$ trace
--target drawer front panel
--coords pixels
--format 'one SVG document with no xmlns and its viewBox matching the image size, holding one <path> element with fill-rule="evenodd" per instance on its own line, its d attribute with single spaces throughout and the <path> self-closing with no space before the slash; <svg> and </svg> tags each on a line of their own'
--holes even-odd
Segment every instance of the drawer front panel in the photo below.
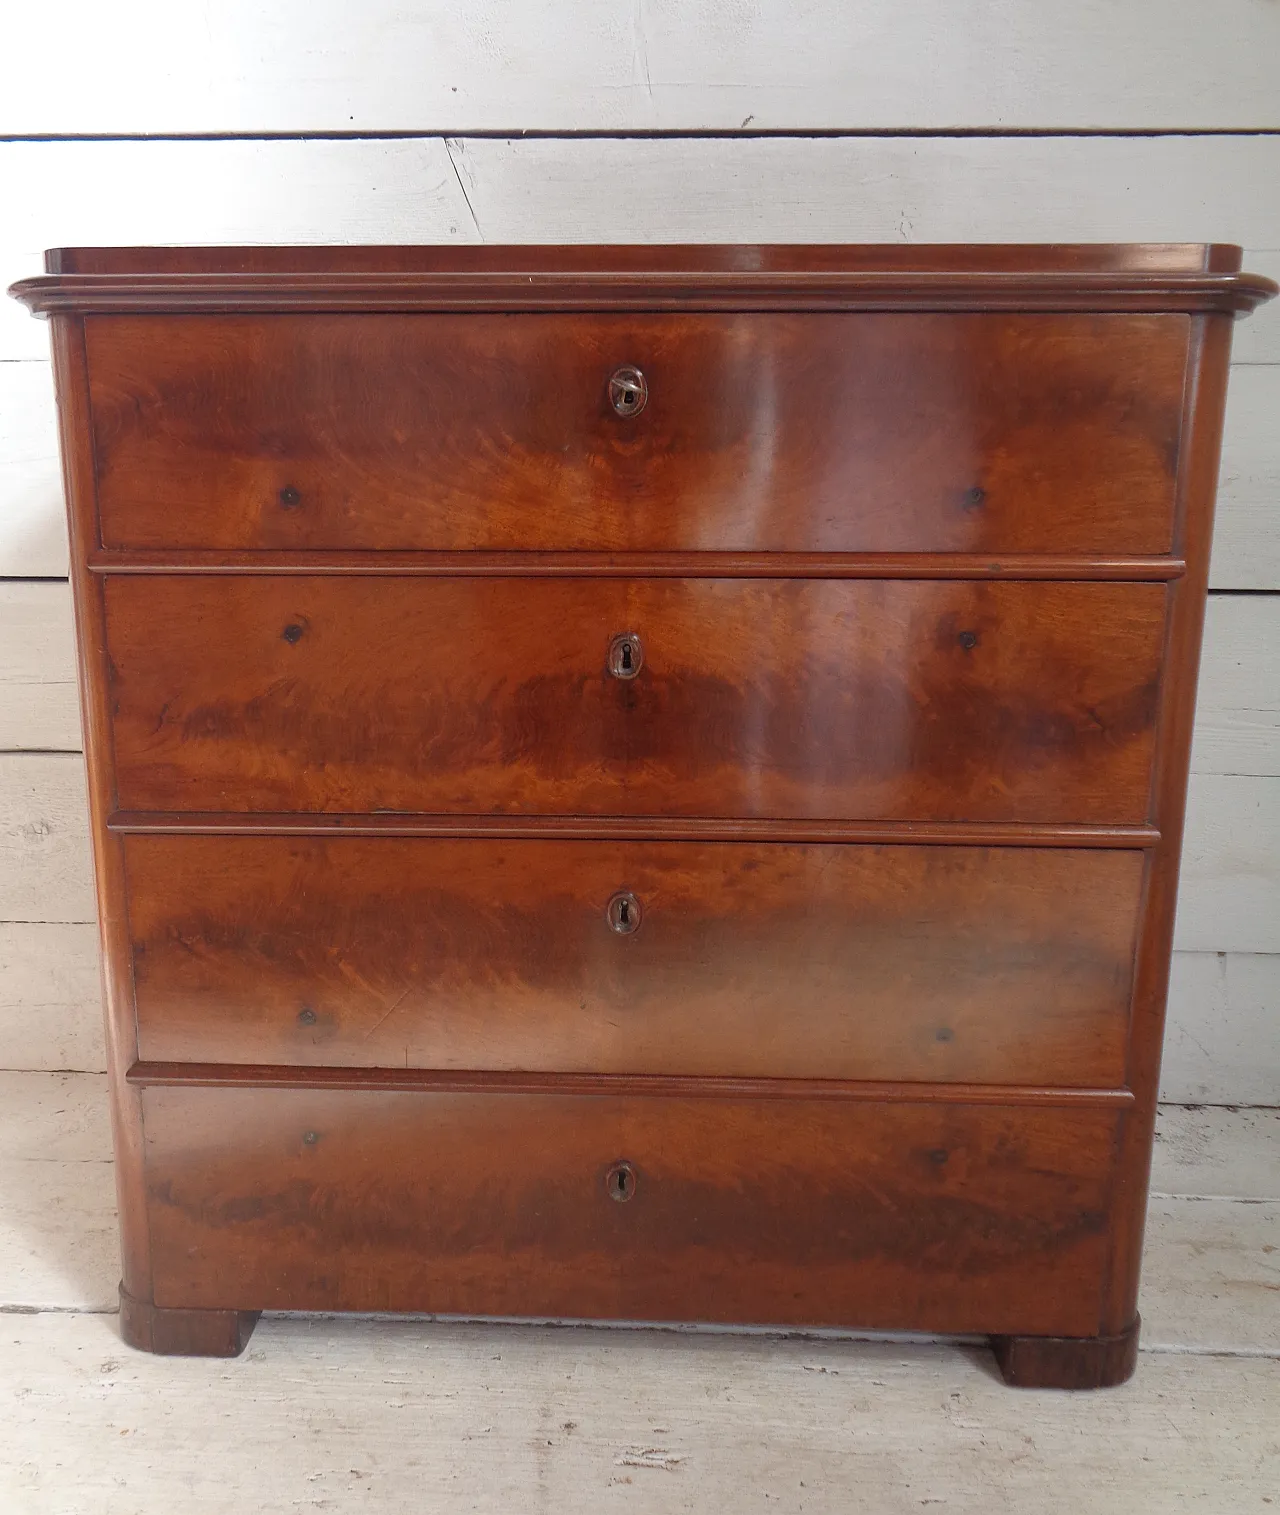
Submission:
<svg viewBox="0 0 1280 1515">
<path fill-rule="evenodd" d="M 1121 1084 L 1143 860 L 1138 852 L 897 846 L 133 836 L 125 839 L 141 1058 L 152 1061 L 758 1076 L 1113 1086 Z M 631 897 L 627 922 L 608 909 L 619 895 Z"/>
<path fill-rule="evenodd" d="M 160 1306 L 427 1311 L 446 1313 L 728 1321 L 1079 1335 L 1096 1333 L 1107 1244 L 1105 1220 L 1118 1116 L 1112 1111 L 812 1101 L 152 1087 L 143 1100 L 155 1300 Z"/>
<path fill-rule="evenodd" d="M 1185 315 L 896 314 L 89 317 L 87 339 L 103 543 L 152 548 L 1070 552 L 1150 553 L 1169 550 L 1189 326 Z M 648 387 L 645 404 L 620 417 L 610 398 L 610 376 L 622 366 L 638 366 Z"/>
<path fill-rule="evenodd" d="M 137 810 L 511 813 L 1141 822 L 1147 811 L 1166 589 L 1159 584 L 873 581 L 378 579 L 320 576 L 135 576 L 106 583 L 119 806 Z M 628 669 L 609 668 L 621 635 L 638 637 Z"/>
</svg>

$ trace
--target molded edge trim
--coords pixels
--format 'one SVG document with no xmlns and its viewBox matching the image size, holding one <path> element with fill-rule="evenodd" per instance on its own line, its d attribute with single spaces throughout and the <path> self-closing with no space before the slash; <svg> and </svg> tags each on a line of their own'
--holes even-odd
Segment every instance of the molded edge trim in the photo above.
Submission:
<svg viewBox="0 0 1280 1515">
<path fill-rule="evenodd" d="M 1135 1097 L 1127 1088 L 1087 1088 L 688 1075 L 363 1068 L 293 1065 L 152 1062 L 141 1060 L 128 1069 L 128 1083 L 138 1086 L 353 1090 L 450 1094 L 505 1094 L 755 1099 L 823 1099 L 929 1104 L 1128 1107 Z"/>
<path fill-rule="evenodd" d="M 483 271 L 165 274 L 61 274 L 32 277 L 13 284 L 8 293 L 34 312 L 193 314 L 262 311 L 546 311 L 646 310 L 763 311 L 1079 311 L 1248 312 L 1280 291 L 1271 279 L 1245 273 L 1045 271 L 746 270 L 594 269 L 520 271 L 516 269 Z"/>
<path fill-rule="evenodd" d="M 830 578 L 1107 581 L 1112 582 L 1172 581 L 1185 573 L 1185 563 L 1179 556 L 1153 555 L 751 552 L 435 551 L 360 549 L 339 550 L 137 549 L 120 548 L 91 553 L 87 565 L 91 573 L 133 575 L 216 574 L 477 577 L 549 577 Z"/>
<path fill-rule="evenodd" d="M 108 818 L 108 830 L 120 834 L 170 834 L 227 836 L 292 835 L 410 836 L 428 838 L 506 839 L 743 841 L 885 845 L 908 844 L 1149 849 L 1161 842 L 1159 829 L 1146 825 L 1091 825 L 984 822 L 685 818 L 675 817 L 447 815 L 402 812 L 353 814 L 117 811 Z"/>
</svg>

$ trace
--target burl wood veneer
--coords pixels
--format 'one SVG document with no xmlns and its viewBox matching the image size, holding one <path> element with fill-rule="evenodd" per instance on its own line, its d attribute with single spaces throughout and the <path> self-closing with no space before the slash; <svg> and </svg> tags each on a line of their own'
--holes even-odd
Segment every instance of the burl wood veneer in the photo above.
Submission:
<svg viewBox="0 0 1280 1515">
<path fill-rule="evenodd" d="M 736 1322 L 990 1334 L 1009 1382 L 1085 1388 L 1123 1381 L 1136 1363 L 1138 1276 L 1231 320 L 1277 292 L 1225 245 L 1032 248 L 77 249 L 48 254 L 48 274 L 13 291 L 53 321 L 100 908 L 123 1250 L 122 1332 L 152 1352 L 238 1353 L 263 1308 Z"/>
</svg>

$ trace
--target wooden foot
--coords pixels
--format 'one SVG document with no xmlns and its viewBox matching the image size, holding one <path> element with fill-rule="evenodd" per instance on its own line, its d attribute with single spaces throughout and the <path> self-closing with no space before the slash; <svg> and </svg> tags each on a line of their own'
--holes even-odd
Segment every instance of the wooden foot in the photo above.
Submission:
<svg viewBox="0 0 1280 1515">
<path fill-rule="evenodd" d="M 991 1342 L 997 1363 L 1006 1383 L 1016 1387 L 1072 1389 L 1090 1389 L 1118 1385 L 1131 1377 L 1136 1368 L 1140 1319 L 1136 1317 L 1127 1330 L 1115 1336 L 1068 1338 L 1025 1336 L 992 1336 Z"/>
<path fill-rule="evenodd" d="M 260 1312 L 205 1309 L 163 1308 L 134 1298 L 120 1285 L 120 1332 L 126 1345 L 159 1355 L 224 1357 L 237 1356 L 244 1350 Z"/>
</svg>

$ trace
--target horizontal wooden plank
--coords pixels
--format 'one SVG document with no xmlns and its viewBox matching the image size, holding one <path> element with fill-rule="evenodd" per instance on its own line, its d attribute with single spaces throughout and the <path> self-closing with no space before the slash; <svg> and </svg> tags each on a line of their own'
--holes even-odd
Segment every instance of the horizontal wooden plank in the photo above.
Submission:
<svg viewBox="0 0 1280 1515">
<path fill-rule="evenodd" d="M 1220 470 L 1216 522 L 1209 581 L 1214 588 L 1272 590 L 1280 585 L 1280 366 L 1235 365 L 1230 375 Z"/>
<path fill-rule="evenodd" d="M 1260 318 L 1237 321 L 1233 334 L 1232 361 L 1236 366 L 1280 362 L 1280 317 L 1276 312 L 1276 302 L 1258 312 Z M 1246 264 L 1250 271 L 1280 282 L 1280 249 L 1252 249 L 1246 255 Z"/>
<path fill-rule="evenodd" d="M 52 375 L 47 358 L 29 361 L 0 361 L 0 577 L 28 576 L 37 577 L 62 576 L 68 572 L 68 552 L 57 436 L 57 422 Z"/>
<path fill-rule="evenodd" d="M 53 1075 L 37 1073 L 0 1073 L 0 1308 L 104 1310 L 114 1308 L 119 1269 L 113 1165 L 111 1161 L 105 1076 L 97 1075 Z"/>
<path fill-rule="evenodd" d="M 79 1515 L 220 1515 L 246 1508 L 272 1515 L 303 1509 L 494 1510 L 527 1499 L 566 1515 L 596 1515 L 600 1510 L 803 1510 L 809 1515 L 841 1515 L 852 1507 L 903 1515 L 936 1505 L 953 1515 L 1132 1515 L 1133 1511 L 1265 1510 L 1274 1493 L 1275 1362 L 1144 1353 L 1132 1384 L 1116 1392 L 1011 1391 L 997 1380 L 987 1351 L 952 1344 L 860 1342 L 471 1324 L 264 1319 L 243 1359 L 224 1365 L 123 1351 L 110 1318 L 49 1314 L 6 1320 L 0 1386 L 7 1450 L 0 1491 L 11 1510 Z"/>
<path fill-rule="evenodd" d="M 1280 364 L 1233 366 L 1230 382 L 1211 579 L 1214 588 L 1280 589 L 1280 425 Z M 55 576 L 67 572 L 66 542 L 51 373 L 46 360 L 0 362 L 0 576 Z"/>
<path fill-rule="evenodd" d="M 112 1155 L 106 1075 L 89 1073 L 35 1073 L 4 1070 L 0 1072 L 0 1161 L 54 1164 L 89 1163 L 110 1164 Z"/>
<path fill-rule="evenodd" d="M 1208 602 L 1201 663 L 1191 770 L 1200 774 L 1280 776 L 1280 595 L 1214 595 Z"/>
<path fill-rule="evenodd" d="M 1190 783 L 1174 945 L 1182 951 L 1280 953 L 1280 781 L 1273 777 L 1192 774 Z"/>
<path fill-rule="evenodd" d="M 1151 1183 L 1152 1193 L 1163 1198 L 1178 1197 L 1280 1201 L 1280 1109 L 1231 1109 L 1165 1104 L 1158 1113 Z"/>
<path fill-rule="evenodd" d="M 29 921 L 59 923 L 92 922 L 95 918 L 83 758 L 74 754 L 0 754 L 0 924 Z"/>
<path fill-rule="evenodd" d="M 27 922 L 0 926 L 0 1069 L 102 1071 L 106 1068 L 96 926 L 92 924 L 51 924 Z"/>
<path fill-rule="evenodd" d="M 1258 191 L 1280 156 L 1280 138 L 1265 136 L 1048 137 L 647 140 L 452 138 L 449 145 L 481 237 L 485 242 L 788 241 L 994 242 L 1233 241 L 1250 248 L 1280 248 L 1280 204 Z"/>
<path fill-rule="evenodd" d="M 0 751 L 27 749 L 76 751 L 81 745 L 76 683 L 74 631 L 68 586 L 62 581 L 0 581 Z"/>
<path fill-rule="evenodd" d="M 1161 1097 L 1169 1101 L 1269 1105 L 1280 1104 L 1280 1040 L 1275 1031 L 1280 1012 L 1280 955 L 1176 952 L 1173 958 L 1166 1037 L 1161 1075 Z"/>
<path fill-rule="evenodd" d="M 49 43 L 36 13 L 18 13 L 10 23 L 6 66 L 0 72 L 0 130 L 6 134 L 492 129 L 597 130 L 785 128 L 887 129 L 976 127 L 1255 128 L 1277 125 L 1271 61 L 1280 47 L 1280 21 L 1265 0 L 1219 0 L 1210 25 L 1196 0 L 1132 0 L 1124 6 L 1090 4 L 1046 11 L 1029 0 L 863 0 L 855 6 L 820 0 L 796 11 L 781 0 L 749 0 L 727 12 L 713 1 L 604 8 L 584 0 L 516 7 L 453 1 L 428 10 L 371 0 L 355 12 L 337 0 L 288 0 L 265 11 L 243 4 L 168 11 L 134 0 L 112 26 L 90 0 L 69 0 L 59 12 L 59 70 L 43 81 L 30 63 Z M 174 67 L 174 58 L 199 57 L 200 69 Z"/>
<path fill-rule="evenodd" d="M 1264 189 L 1280 175 L 1280 136 L 1146 137 L 524 139 L 430 138 L 341 140 L 0 142 L 0 267 L 10 279 L 40 272 L 42 249 L 52 246 L 164 243 L 629 242 L 783 241 L 849 242 L 1236 241 L 1251 249 L 1245 264 L 1273 274 L 1280 263 L 1280 202 Z M 47 334 L 16 302 L 0 302 L 0 358 L 42 357 Z M 1247 362 L 1280 361 L 1280 314 L 1274 301 L 1241 328 L 1239 355 Z"/>
<path fill-rule="evenodd" d="M 1273 1305 L 1280 1288 L 1280 1252 L 1274 1243 L 1280 1232 L 1280 1202 L 1153 1197 L 1149 1203 L 1139 1308 L 1143 1321 L 1142 1339 L 1145 1348 L 1280 1355 L 1280 1313 Z"/>
</svg>

